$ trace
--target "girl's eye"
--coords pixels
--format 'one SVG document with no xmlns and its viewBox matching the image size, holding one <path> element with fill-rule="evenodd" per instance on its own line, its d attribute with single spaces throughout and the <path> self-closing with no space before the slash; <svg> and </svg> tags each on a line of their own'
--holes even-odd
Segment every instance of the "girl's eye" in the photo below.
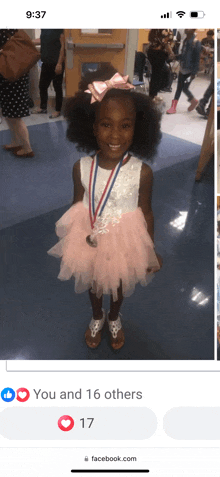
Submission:
<svg viewBox="0 0 220 477">
<path fill-rule="evenodd" d="M 122 126 L 124 129 L 132 127 L 131 126 L 130 122 L 129 124 L 125 124 Z"/>
<path fill-rule="evenodd" d="M 110 124 L 108 123 L 103 123 L 100 125 L 106 128 L 110 127 Z"/>
</svg>

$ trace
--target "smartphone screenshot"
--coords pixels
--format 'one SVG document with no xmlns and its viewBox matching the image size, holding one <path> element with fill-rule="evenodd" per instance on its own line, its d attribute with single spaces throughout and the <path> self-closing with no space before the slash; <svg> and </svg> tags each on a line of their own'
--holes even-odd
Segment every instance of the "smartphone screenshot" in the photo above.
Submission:
<svg viewBox="0 0 220 477">
<path fill-rule="evenodd" d="M 50 2 L 30 7 L 4 5 L 0 23 L 0 149 L 1 163 L 0 192 L 1 306 L 0 331 L 0 471 L 9 477 L 92 476 L 98 477 L 193 476 L 219 477 L 220 408 L 218 403 L 219 349 L 219 194 L 218 185 L 219 33 L 215 15 L 208 5 L 175 5 L 119 4 L 62 4 L 55 8 Z"/>
</svg>

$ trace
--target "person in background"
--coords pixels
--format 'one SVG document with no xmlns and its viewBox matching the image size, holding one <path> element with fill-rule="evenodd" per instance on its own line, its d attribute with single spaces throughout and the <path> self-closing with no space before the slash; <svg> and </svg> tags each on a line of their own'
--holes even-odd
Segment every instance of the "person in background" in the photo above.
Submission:
<svg viewBox="0 0 220 477">
<path fill-rule="evenodd" d="M 149 34 L 149 38 L 150 46 L 147 55 L 150 62 L 152 68 L 152 72 L 149 89 L 149 96 L 155 101 L 161 100 L 161 98 L 157 96 L 158 92 L 162 90 L 166 86 L 169 84 L 169 69 L 166 63 L 168 59 L 172 57 L 173 54 L 172 49 L 169 43 L 169 33 L 167 30 L 157 29 L 152 29 Z"/>
<path fill-rule="evenodd" d="M 201 57 L 204 69 L 206 74 L 210 74 L 210 70 L 214 68 L 214 40 L 213 35 L 214 37 L 214 32 L 213 30 L 209 30 L 206 37 L 202 39 L 201 43 L 202 49 Z"/>
<path fill-rule="evenodd" d="M 138 75 L 140 83 L 141 82 L 143 82 L 144 78 L 143 79 L 144 69 L 145 65 L 146 57 L 144 53 L 139 51 L 137 52 L 136 50 L 135 55 L 135 60 L 134 73 Z"/>
<path fill-rule="evenodd" d="M 24 74 L 20 78 L 13 82 L 7 81 L 0 73 L 0 105 L 2 109 L 2 114 L 9 128 L 11 135 L 10 143 L 2 146 L 4 150 L 14 154 L 16 156 L 22 158 L 31 158 L 35 156 L 30 143 L 29 132 L 23 118 L 29 116 L 29 79 L 28 74 Z M 16 29 L 0 29 L 0 54 L 1 54 L 6 43 L 18 30 Z"/>
<path fill-rule="evenodd" d="M 174 37 L 174 41 L 173 52 L 175 55 L 176 57 L 179 53 L 181 42 L 181 34 L 179 30 L 173 30 Z"/>
<path fill-rule="evenodd" d="M 214 31 L 212 30 L 208 30 L 207 35 L 206 37 L 201 40 L 201 45 L 207 47 L 212 48 L 210 49 L 214 49 Z"/>
<path fill-rule="evenodd" d="M 61 112 L 63 97 L 62 85 L 64 70 L 65 48 L 65 42 L 63 30 L 59 29 L 42 29 L 40 38 L 33 40 L 35 45 L 41 45 L 41 57 L 42 65 L 39 85 L 40 95 L 40 108 L 34 110 L 33 113 L 43 114 L 47 114 L 48 90 L 52 80 L 56 96 L 56 111 L 49 116 L 51 118 L 56 118 L 60 116 Z"/>
<path fill-rule="evenodd" d="M 213 70 L 212 75 L 210 83 L 203 96 L 200 100 L 196 108 L 196 111 L 206 119 L 208 118 L 208 116 L 211 104 L 211 99 L 214 92 L 214 68 Z M 209 103 L 208 107 L 205 111 L 205 106 L 206 106 L 209 101 Z"/>
<path fill-rule="evenodd" d="M 195 29 L 187 29 L 185 31 L 186 37 L 183 42 L 181 54 L 179 55 L 180 63 L 180 71 L 179 71 L 177 88 L 174 99 L 172 102 L 171 108 L 167 110 L 167 114 L 172 114 L 176 113 L 176 109 L 178 101 L 182 92 L 184 92 L 188 98 L 189 102 L 191 103 L 188 109 L 189 112 L 193 110 L 197 106 L 198 102 L 194 97 L 189 88 L 190 85 L 199 69 L 199 65 L 201 49 L 201 43 L 196 38 Z"/>
</svg>

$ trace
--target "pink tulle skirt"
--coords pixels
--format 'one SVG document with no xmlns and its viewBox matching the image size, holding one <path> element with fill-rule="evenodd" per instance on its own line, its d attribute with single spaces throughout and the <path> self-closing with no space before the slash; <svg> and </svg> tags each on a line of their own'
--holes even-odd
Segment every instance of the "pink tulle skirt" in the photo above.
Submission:
<svg viewBox="0 0 220 477">
<path fill-rule="evenodd" d="M 136 284 L 139 283 L 144 286 L 151 281 L 153 274 L 146 271 L 148 267 L 155 267 L 160 268 L 154 250 L 152 241 L 147 231 L 147 225 L 140 207 L 134 211 L 123 214 L 118 224 L 107 224 L 108 233 L 102 234 L 97 234 L 97 241 L 98 244 L 96 248 L 89 246 L 86 241 L 86 237 L 91 233 L 91 229 L 88 209 L 85 208 L 82 202 L 78 202 L 69 209 L 60 219 L 56 224 L 56 233 L 59 238 L 59 242 L 48 251 L 49 254 L 62 259 L 61 262 L 60 272 L 58 276 L 59 280 L 67 280 L 74 276 L 75 280 L 75 289 L 76 293 L 81 293 L 91 288 L 98 298 L 103 294 L 112 294 L 114 302 L 118 299 L 117 290 L 122 282 L 122 291 L 124 296 L 130 296 L 133 292 Z"/>
</svg>

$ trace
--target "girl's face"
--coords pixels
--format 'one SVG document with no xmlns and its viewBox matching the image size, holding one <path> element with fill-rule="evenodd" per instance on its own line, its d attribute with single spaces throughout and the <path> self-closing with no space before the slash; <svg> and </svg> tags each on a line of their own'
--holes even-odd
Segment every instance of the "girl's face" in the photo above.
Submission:
<svg viewBox="0 0 220 477">
<path fill-rule="evenodd" d="M 100 157 L 105 160 L 117 164 L 124 155 L 129 149 L 133 141 L 136 115 L 135 108 L 132 99 L 123 97 L 124 98 L 113 98 L 105 99 L 101 102 L 99 111 L 94 124 L 94 132 L 100 151 Z"/>
</svg>

